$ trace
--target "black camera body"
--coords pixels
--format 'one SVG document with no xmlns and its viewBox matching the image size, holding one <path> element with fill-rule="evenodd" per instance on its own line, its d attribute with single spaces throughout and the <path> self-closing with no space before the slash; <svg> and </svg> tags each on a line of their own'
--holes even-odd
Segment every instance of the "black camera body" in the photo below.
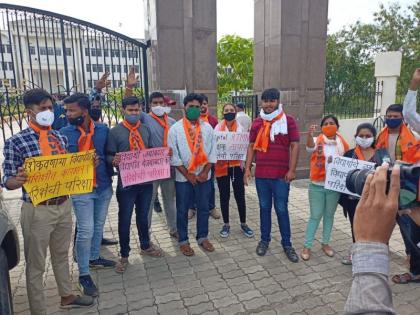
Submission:
<svg viewBox="0 0 420 315">
<path fill-rule="evenodd" d="M 420 184 L 420 166 L 411 164 L 400 164 L 400 183 L 399 208 L 400 210 L 405 209 L 417 204 L 420 204 L 420 192 L 419 188 Z M 349 172 L 346 178 L 346 186 L 349 191 L 356 194 L 361 195 L 368 175 L 374 173 L 374 170 L 360 169 L 356 169 Z M 390 176 L 392 171 L 392 167 L 391 165 L 387 172 L 387 192 L 388 192 L 390 181 Z"/>
</svg>

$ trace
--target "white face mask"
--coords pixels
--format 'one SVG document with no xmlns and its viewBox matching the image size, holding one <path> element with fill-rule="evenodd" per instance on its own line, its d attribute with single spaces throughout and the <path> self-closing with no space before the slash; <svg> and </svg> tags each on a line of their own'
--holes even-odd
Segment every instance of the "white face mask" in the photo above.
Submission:
<svg viewBox="0 0 420 315">
<path fill-rule="evenodd" d="M 164 115 L 165 113 L 165 107 L 161 106 L 153 106 L 155 107 L 151 107 L 151 111 L 157 116 L 159 116 L 159 117 Z"/>
<path fill-rule="evenodd" d="M 54 121 L 54 114 L 53 112 L 49 110 L 47 110 L 37 113 L 35 118 L 37 123 L 41 126 L 43 126 L 48 127 L 52 125 Z"/>
<path fill-rule="evenodd" d="M 165 113 L 168 114 L 171 112 L 171 107 L 167 106 L 165 108 L 164 106 Z"/>
<path fill-rule="evenodd" d="M 374 141 L 374 139 L 373 137 L 367 138 L 362 138 L 358 136 L 357 136 L 355 140 L 357 145 L 364 149 L 371 147 Z"/>
</svg>

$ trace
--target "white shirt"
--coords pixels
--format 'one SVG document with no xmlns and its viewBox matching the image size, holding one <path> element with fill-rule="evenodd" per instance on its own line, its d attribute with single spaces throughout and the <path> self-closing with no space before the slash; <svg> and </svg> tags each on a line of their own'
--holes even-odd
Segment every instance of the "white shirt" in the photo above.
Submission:
<svg viewBox="0 0 420 315">
<path fill-rule="evenodd" d="M 410 126 L 415 132 L 420 133 L 420 114 L 416 112 L 416 107 L 417 91 L 413 91 L 409 90 L 408 91 L 404 100 L 403 107 L 403 113 L 404 119 Z"/>
<path fill-rule="evenodd" d="M 244 131 L 249 131 L 251 127 L 252 123 L 252 121 L 251 119 L 245 112 L 241 111 L 242 112 L 237 112 L 236 119 L 242 127 L 243 127 Z"/>
</svg>

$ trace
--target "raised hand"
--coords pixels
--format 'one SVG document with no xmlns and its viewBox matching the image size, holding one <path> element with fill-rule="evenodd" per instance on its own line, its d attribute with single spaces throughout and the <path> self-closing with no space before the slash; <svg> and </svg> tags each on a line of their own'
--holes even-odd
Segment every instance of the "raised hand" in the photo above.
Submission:
<svg viewBox="0 0 420 315">
<path fill-rule="evenodd" d="M 97 81 L 95 86 L 96 90 L 100 91 L 107 86 L 111 85 L 110 84 L 110 80 L 109 82 L 108 78 L 110 74 L 109 72 L 105 72 L 98 81 Z"/>
<path fill-rule="evenodd" d="M 126 83 L 126 87 L 131 89 L 137 84 L 138 80 L 138 75 L 136 75 L 134 66 L 131 66 L 128 73 Z"/>
</svg>

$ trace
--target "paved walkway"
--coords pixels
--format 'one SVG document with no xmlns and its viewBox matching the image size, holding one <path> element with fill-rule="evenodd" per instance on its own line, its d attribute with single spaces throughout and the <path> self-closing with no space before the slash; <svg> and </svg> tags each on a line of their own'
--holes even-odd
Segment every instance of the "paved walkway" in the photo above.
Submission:
<svg viewBox="0 0 420 315">
<path fill-rule="evenodd" d="M 254 185 L 247 188 L 248 224 L 257 231 L 255 239 L 248 239 L 240 233 L 236 205 L 232 204 L 231 236 L 227 239 L 222 239 L 217 235 L 222 223 L 210 218 L 210 238 L 217 250 L 213 253 L 203 252 L 192 239 L 192 245 L 196 253 L 195 257 L 187 258 L 179 252 L 176 242 L 170 238 L 165 226 L 164 215 L 153 215 L 152 240 L 166 251 L 164 259 L 139 256 L 139 248 L 134 221 L 132 227 L 132 250 L 129 267 L 124 275 L 118 275 L 112 270 L 93 271 L 93 276 L 100 290 L 100 295 L 94 307 L 83 310 L 63 311 L 59 309 L 57 292 L 50 261 L 45 278 L 48 314 L 162 314 L 178 315 L 183 314 L 312 314 L 322 315 L 342 313 L 351 282 L 351 268 L 340 263 L 341 258 L 346 254 L 351 241 L 349 224 L 342 215 L 341 209 L 337 210 L 331 245 L 338 252 L 334 258 L 328 258 L 321 252 L 319 241 L 315 241 L 313 258 L 309 262 L 289 263 L 279 245 L 279 233 L 275 223 L 273 227 L 273 239 L 266 257 L 259 257 L 254 253 L 259 235 L 259 216 L 257 196 Z M 290 196 L 290 210 L 294 245 L 299 252 L 302 248 L 304 233 L 308 216 L 307 187 L 305 180 L 293 183 Z M 397 314 L 420 314 L 420 285 L 392 285 Z M 29 314 L 22 253 L 22 262 L 10 273 L 16 314 Z M 391 273 L 405 272 L 403 244 L 397 227 L 390 243 L 392 254 Z M 113 198 L 105 230 L 105 236 L 117 238 L 117 202 Z M 8 201 L 13 219 L 18 223 L 20 210 L 17 201 Z M 116 259 L 118 255 L 118 246 L 103 248 L 102 254 L 106 257 Z M 74 287 L 78 278 L 77 264 L 71 264 Z M 190 221 L 191 231 L 195 230 L 195 223 Z"/>
</svg>

